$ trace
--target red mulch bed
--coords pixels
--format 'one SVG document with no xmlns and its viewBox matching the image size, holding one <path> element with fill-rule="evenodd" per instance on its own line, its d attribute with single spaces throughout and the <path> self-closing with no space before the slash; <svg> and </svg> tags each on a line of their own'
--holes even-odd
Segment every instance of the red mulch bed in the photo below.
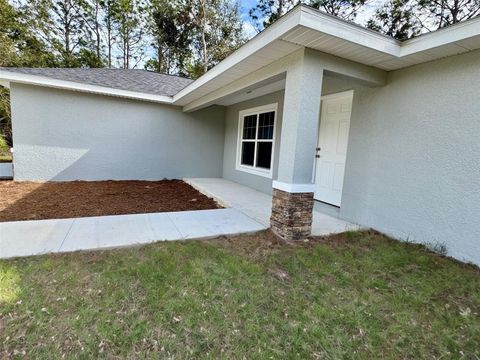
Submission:
<svg viewBox="0 0 480 360">
<path fill-rule="evenodd" d="M 214 200 L 202 194 L 181 180 L 162 180 L 160 181 L 98 181 L 48 182 L 44 183 L 26 182 L 0 181 L 0 222 L 11 221 L 68 218 L 109 215 L 197 210 L 216 209 L 221 208 Z"/>
</svg>

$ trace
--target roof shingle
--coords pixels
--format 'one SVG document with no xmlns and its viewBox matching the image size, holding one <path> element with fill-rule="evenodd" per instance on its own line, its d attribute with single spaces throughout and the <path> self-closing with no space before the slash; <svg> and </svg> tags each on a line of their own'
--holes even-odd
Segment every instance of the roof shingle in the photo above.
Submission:
<svg viewBox="0 0 480 360">
<path fill-rule="evenodd" d="M 190 84 L 193 80 L 177 76 L 162 74 L 144 70 L 134 69 L 106 69 L 102 68 L 98 69 L 68 68 L 0 68 L 0 70 L 31 75 L 41 76 L 59 80 L 70 81 L 78 83 L 101 86 L 111 88 L 150 94 L 166 96 L 173 96 L 185 87 Z"/>
</svg>

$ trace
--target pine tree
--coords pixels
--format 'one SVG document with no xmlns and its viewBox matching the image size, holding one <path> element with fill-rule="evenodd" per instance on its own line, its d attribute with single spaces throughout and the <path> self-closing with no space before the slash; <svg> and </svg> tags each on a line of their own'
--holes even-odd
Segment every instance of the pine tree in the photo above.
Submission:
<svg viewBox="0 0 480 360">
<path fill-rule="evenodd" d="M 290 10 L 295 6 L 301 2 L 300 0 L 259 0 L 256 6 L 249 10 L 249 15 L 252 22 L 257 31 L 260 31 L 269 26 Z"/>
<path fill-rule="evenodd" d="M 152 46 L 155 52 L 155 57 L 150 59 L 146 64 L 146 68 L 162 73 L 186 75 L 185 66 L 187 61 L 192 55 L 191 47 L 194 27 L 190 19 L 190 7 L 186 1 L 153 0 L 150 9 L 150 19 L 149 28 L 152 39 Z"/>
<path fill-rule="evenodd" d="M 355 19 L 359 10 L 367 3 L 367 0 L 314 0 L 307 3 L 313 7 L 323 11 L 331 15 L 347 20 L 351 21 Z"/>
<path fill-rule="evenodd" d="M 113 26 L 116 31 L 116 36 L 118 40 L 117 44 L 120 51 L 120 65 L 125 69 L 134 68 L 143 60 L 145 52 L 144 35 L 144 25 L 143 21 L 144 17 L 142 15 L 145 10 L 144 6 L 140 0 L 117 0 L 112 8 L 113 12 Z"/>
<path fill-rule="evenodd" d="M 239 6 L 237 1 L 229 0 L 196 0 L 191 3 L 190 11 L 191 11 L 190 17 L 193 21 L 195 28 L 194 37 L 192 42 L 194 49 L 194 58 L 187 70 L 191 76 L 196 77 L 200 76 L 244 43 L 243 28 L 239 13 Z"/>
<path fill-rule="evenodd" d="M 480 15 L 480 0 L 418 0 L 419 9 L 423 14 L 423 24 L 428 30 L 437 29 L 464 21 Z"/>
<path fill-rule="evenodd" d="M 420 33 L 421 25 L 414 15 L 415 8 L 411 0 L 390 0 L 389 2 L 378 9 L 377 10 L 374 15 L 367 23 L 367 27 L 371 29 L 385 34 L 400 40 L 405 40 Z"/>
</svg>

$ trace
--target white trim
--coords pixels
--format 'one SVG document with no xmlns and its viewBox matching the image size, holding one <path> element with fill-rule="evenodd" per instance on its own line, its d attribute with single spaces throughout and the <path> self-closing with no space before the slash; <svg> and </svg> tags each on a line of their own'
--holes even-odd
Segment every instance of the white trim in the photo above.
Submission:
<svg viewBox="0 0 480 360">
<path fill-rule="evenodd" d="M 341 19 L 312 8 L 305 6 L 302 10 L 300 22 L 299 24 L 307 28 L 345 40 L 355 43 L 386 54 L 397 56 L 400 54 L 400 46 L 401 42 L 391 37 L 384 35 L 361 26 Z"/>
<path fill-rule="evenodd" d="M 315 189 L 315 184 L 293 184 L 277 181 L 273 181 L 272 186 L 273 188 L 287 192 L 292 193 L 314 193 Z"/>
<path fill-rule="evenodd" d="M 327 95 L 322 95 L 321 98 L 322 101 L 327 100 L 331 100 L 344 98 L 351 97 L 353 98 L 354 92 L 354 90 L 349 90 L 347 91 L 329 94 Z"/>
<path fill-rule="evenodd" d="M 273 171 L 275 148 L 276 130 L 277 126 L 278 102 L 266 105 L 260 106 L 239 111 L 237 138 L 236 170 L 245 172 L 263 177 L 272 178 L 273 174 Z M 255 166 L 256 160 L 256 151 L 254 153 L 254 166 L 250 166 L 241 164 L 241 151 L 243 139 L 242 140 L 244 116 L 252 115 L 274 111 L 274 123 L 272 140 L 258 140 L 258 116 L 257 119 L 256 136 L 252 141 L 256 144 L 260 142 L 272 142 L 272 149 L 270 169 L 263 169 Z M 255 150 L 257 146 L 255 145 Z"/>
<path fill-rule="evenodd" d="M 119 97 L 140 100 L 155 102 L 169 104 L 173 103 L 173 97 L 131 91 L 112 88 L 69 81 L 54 79 L 43 76 L 16 73 L 8 71 L 2 71 L 0 68 L 0 78 L 5 82 L 10 82 L 22 84 L 42 86 L 52 88 L 61 89 L 84 92 L 103 95 Z"/>
<path fill-rule="evenodd" d="M 476 17 L 429 33 L 422 34 L 416 37 L 403 41 L 401 45 L 400 57 L 404 57 L 412 54 L 430 50 L 430 49 L 461 41 L 467 39 L 477 36 L 480 36 L 480 17 Z"/>
</svg>

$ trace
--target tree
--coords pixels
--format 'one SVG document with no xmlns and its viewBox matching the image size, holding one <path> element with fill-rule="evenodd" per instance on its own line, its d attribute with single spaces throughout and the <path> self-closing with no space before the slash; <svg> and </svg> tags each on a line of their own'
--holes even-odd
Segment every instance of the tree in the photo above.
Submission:
<svg viewBox="0 0 480 360">
<path fill-rule="evenodd" d="M 141 5 L 140 0 L 118 0 L 112 4 L 113 15 L 112 18 L 114 27 L 118 38 L 118 46 L 121 53 L 119 57 L 121 62 L 121 66 L 125 69 L 136 67 L 141 60 L 143 60 L 144 52 L 144 34 L 142 18 L 141 14 L 144 9 Z"/>
<path fill-rule="evenodd" d="M 336 16 L 345 20 L 354 20 L 359 10 L 366 4 L 368 0 L 285 0 L 259 0 L 256 6 L 249 11 L 249 16 L 255 27 L 258 31 L 262 30 L 270 25 L 294 7 L 301 3 L 320 10 L 331 15 Z"/>
<path fill-rule="evenodd" d="M 190 7 L 186 1 L 153 0 L 150 9 L 150 16 L 149 31 L 152 38 L 152 46 L 155 52 L 155 56 L 147 61 L 145 68 L 155 71 L 170 74 L 185 74 L 185 65 L 187 61 L 192 55 L 191 47 L 194 27 L 190 19 Z"/>
<path fill-rule="evenodd" d="M 44 42 L 35 36 L 35 23 L 31 21 L 27 15 L 27 9 L 23 8 L 16 8 L 12 6 L 5 0 L 0 0 L 0 66 L 30 66 L 34 67 L 51 66 L 55 64 L 54 56 L 49 52 Z"/>
<path fill-rule="evenodd" d="M 367 0 L 314 0 L 309 2 L 309 5 L 313 7 L 321 10 L 327 13 L 343 19 L 351 21 L 355 19 L 359 10 L 366 4 Z"/>
<path fill-rule="evenodd" d="M 426 29 L 431 29 L 430 24 L 437 29 L 463 21 L 467 20 L 480 15 L 480 0 L 418 0 L 419 9 L 423 12 L 424 18 L 422 23 Z"/>
<path fill-rule="evenodd" d="M 197 0 L 191 3 L 191 13 L 190 17 L 195 27 L 197 36 L 193 40 L 193 44 L 196 55 L 196 59 L 189 65 L 189 73 L 194 77 L 200 76 L 240 46 L 244 42 L 242 22 L 239 15 L 239 6 L 237 1 L 229 0 Z"/>
<path fill-rule="evenodd" d="M 377 10 L 373 16 L 367 23 L 367 27 L 371 29 L 385 34 L 400 40 L 405 40 L 420 33 L 421 25 L 418 20 L 414 15 L 415 8 L 411 0 L 390 0 L 388 3 L 377 9 Z"/>
<path fill-rule="evenodd" d="M 9 96 L 9 90 L 0 86 L 0 140 L 4 140 L 7 145 L 12 146 L 11 118 Z"/>
<path fill-rule="evenodd" d="M 88 18 L 88 8 L 86 0 L 29 0 L 23 8 L 33 28 L 37 38 L 41 39 L 48 46 L 49 50 L 56 58 L 56 66 L 63 67 L 91 67 L 101 65 L 101 61 L 95 54 L 95 49 L 86 19 Z"/>
<path fill-rule="evenodd" d="M 255 28 L 260 31 L 269 26 L 277 20 L 300 2 L 300 0 L 259 0 L 256 6 L 249 10 L 249 16 Z"/>
<path fill-rule="evenodd" d="M 92 37 L 91 41 L 94 50 L 95 58 L 91 59 L 90 62 L 97 62 L 98 67 L 103 67 L 103 56 L 102 33 L 102 27 L 101 20 L 102 6 L 100 0 L 85 0 L 81 3 L 83 8 L 82 15 L 86 25 L 90 31 Z M 87 54 L 90 56 L 93 54 Z"/>
<path fill-rule="evenodd" d="M 55 36 L 52 41 L 53 47 L 60 52 L 64 67 L 77 67 L 81 65 L 78 58 L 78 54 L 81 48 L 87 44 L 85 38 L 85 17 L 82 11 L 81 3 L 77 0 L 56 0 L 51 3 L 51 31 Z"/>
</svg>

